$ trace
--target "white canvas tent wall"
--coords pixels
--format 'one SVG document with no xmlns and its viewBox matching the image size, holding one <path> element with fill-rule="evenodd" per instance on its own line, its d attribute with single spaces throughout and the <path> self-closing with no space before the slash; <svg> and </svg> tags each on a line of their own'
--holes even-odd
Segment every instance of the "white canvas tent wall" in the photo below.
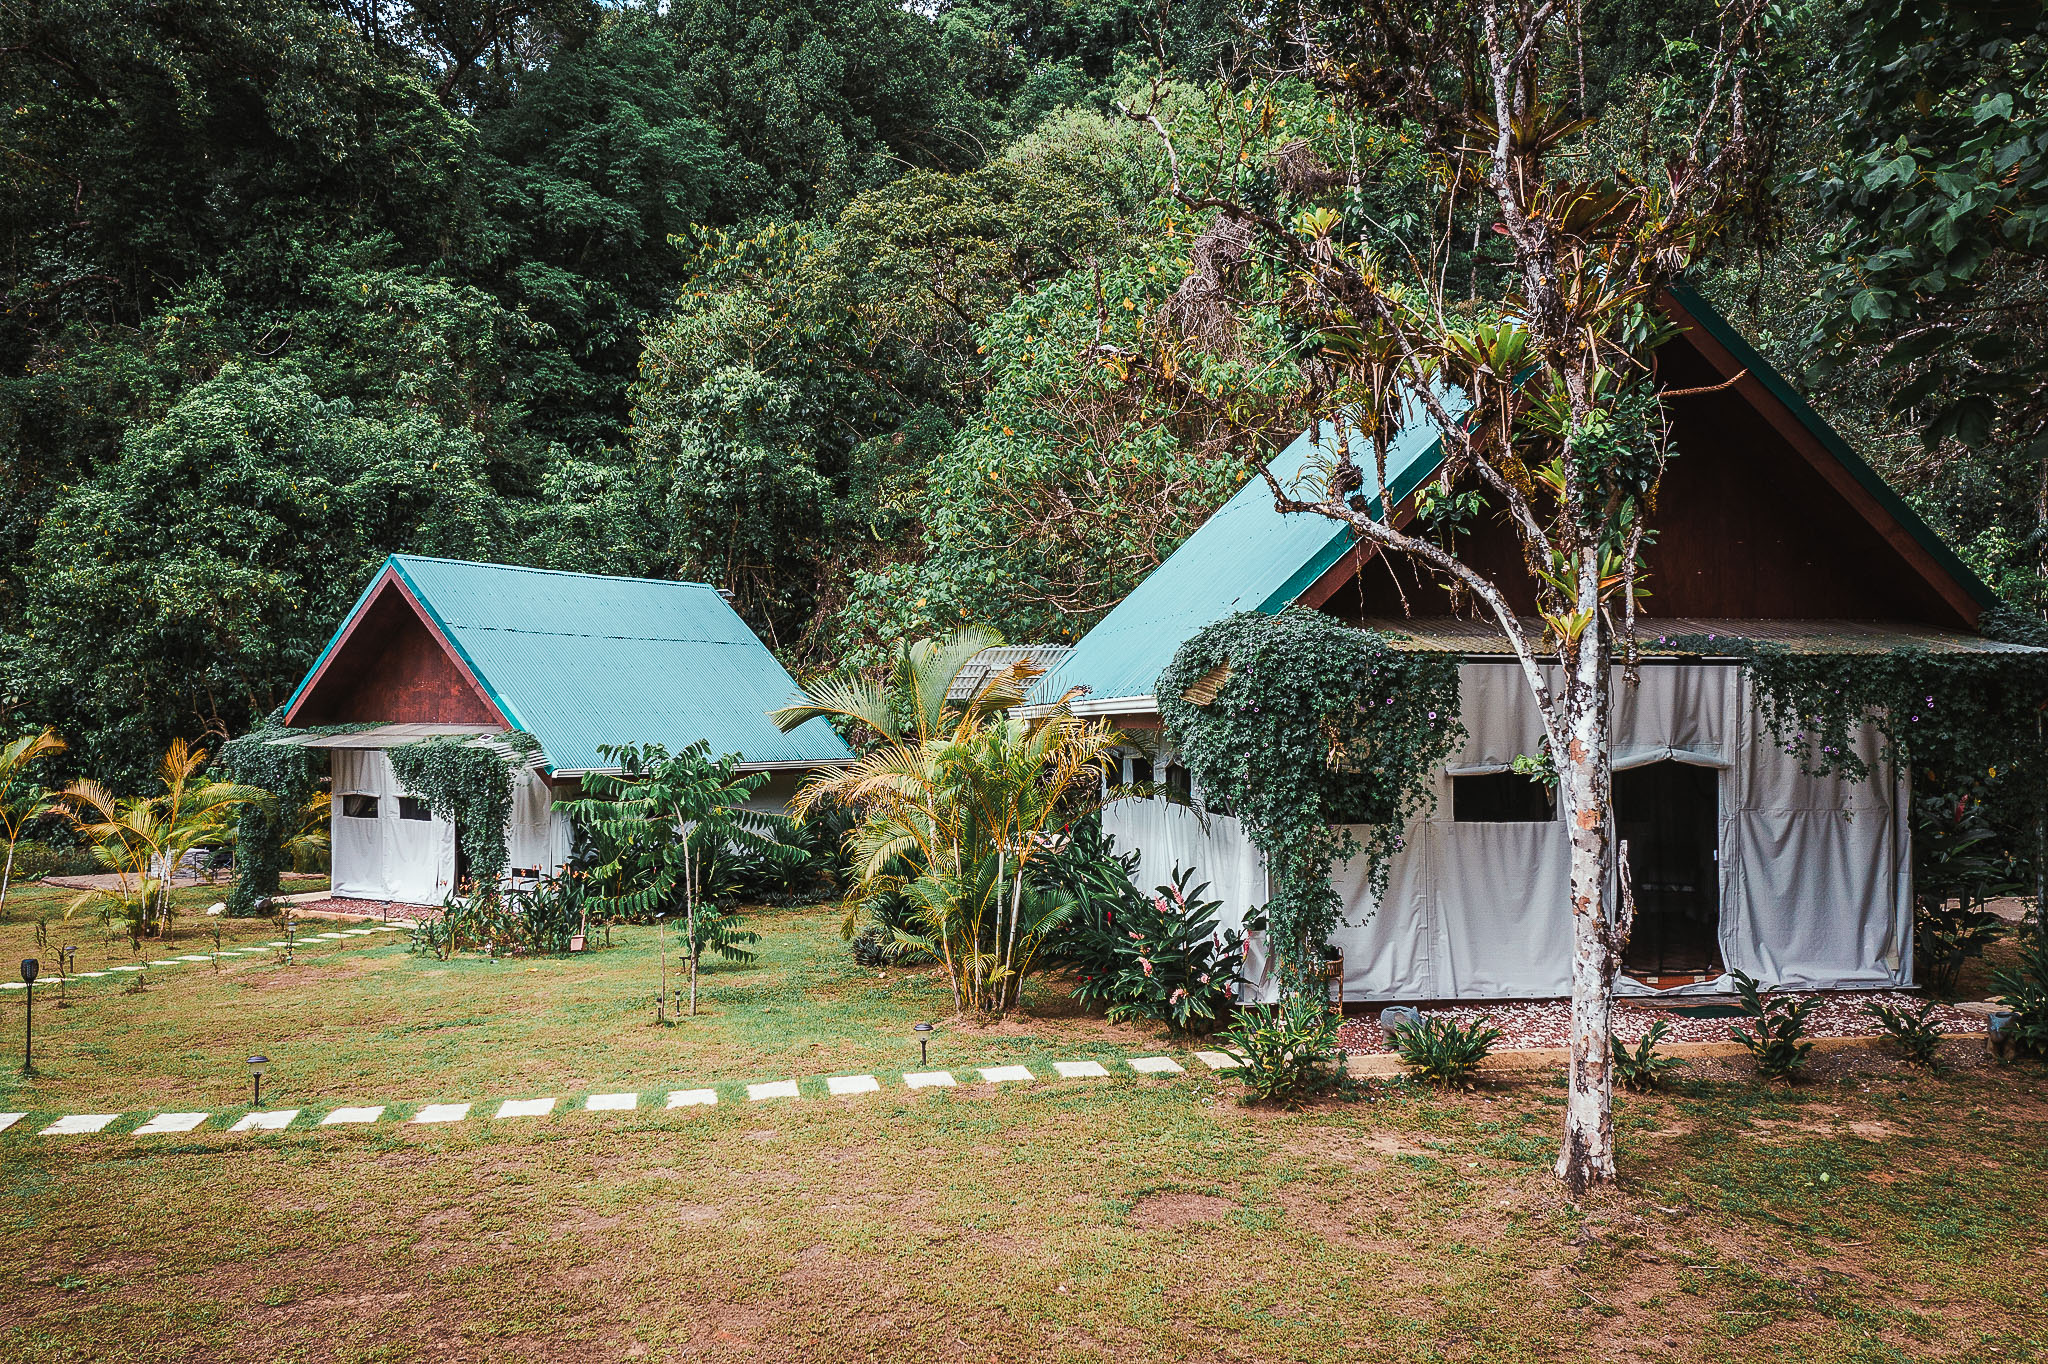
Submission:
<svg viewBox="0 0 2048 1364">
<path fill-rule="evenodd" d="M 386 752 L 392 746 L 420 741 L 422 726 L 386 726 L 370 732 L 310 738 L 301 742 L 330 751 L 333 894 L 340 897 L 433 906 L 441 904 L 456 887 L 456 828 L 450 820 L 409 801 Z M 514 772 L 511 812 L 507 828 L 508 882 L 558 873 L 572 851 L 573 830 L 567 815 L 552 809 L 558 793 L 533 766 L 522 766 Z M 373 798 L 373 814 L 363 801 L 350 802 L 349 796 Z M 438 727 L 454 735 L 465 732 L 459 726 Z M 407 813 L 425 813 L 427 818 L 406 818 Z"/>
<path fill-rule="evenodd" d="M 1812 778 L 1768 736 L 1755 715 L 1747 672 L 1731 663 L 1653 662 L 1633 687 L 1617 681 L 1612 729 L 1618 770 L 1669 759 L 1718 772 L 1719 945 L 1725 963 L 1777 988 L 1877 988 L 1912 983 L 1910 856 L 1902 791 L 1893 773 L 1881 770 L 1865 783 Z M 1456 759 L 1437 775 L 1435 810 L 1409 826 L 1382 902 L 1369 895 L 1362 866 L 1339 867 L 1333 878 L 1345 905 L 1345 922 L 1332 938 L 1345 954 L 1345 995 L 1351 999 L 1531 998 L 1569 994 L 1568 838 L 1562 823 L 1460 823 L 1453 818 L 1452 776 L 1506 771 L 1516 755 L 1539 751 L 1540 727 L 1519 669 L 1504 661 L 1467 661 L 1460 669 L 1462 715 L 1469 737 Z M 1176 867 L 1195 867 L 1234 925 L 1267 897 L 1265 863 L 1236 820 L 1153 799 L 1118 802 L 1104 812 L 1104 826 L 1122 849 L 1140 851 L 1139 886 L 1162 884 Z M 1866 732 L 1863 757 L 1876 762 L 1877 739 Z"/>
</svg>

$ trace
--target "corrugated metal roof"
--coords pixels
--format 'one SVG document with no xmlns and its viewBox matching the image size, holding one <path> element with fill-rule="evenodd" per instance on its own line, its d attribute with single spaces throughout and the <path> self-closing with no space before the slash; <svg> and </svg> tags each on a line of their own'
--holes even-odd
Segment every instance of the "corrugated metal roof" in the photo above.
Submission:
<svg viewBox="0 0 2048 1364">
<path fill-rule="evenodd" d="M 1638 621 L 1640 651 L 1651 656 L 1680 654 L 1668 641 L 1687 637 L 1737 639 L 1779 645 L 1793 652 L 1844 654 L 1877 654 L 1912 646 L 1936 653 L 2035 653 L 2043 650 L 1913 623 L 1819 619 L 1656 618 Z M 1460 618 L 1389 618 L 1359 620 L 1360 627 L 1396 637 L 1395 647 L 1421 651 L 1508 655 L 1512 652 L 1497 628 L 1485 621 Z M 1541 622 L 1529 617 L 1522 624 L 1532 640 L 1542 636 Z M 1684 651 L 1690 657 L 1716 657 L 1710 645 Z"/>
<path fill-rule="evenodd" d="M 1314 514 L 1280 514 L 1265 480 L 1254 477 L 1080 641 L 1069 656 L 1041 681 L 1034 699 L 1050 701 L 1075 684 L 1087 687 L 1093 701 L 1150 696 L 1158 675 L 1182 644 L 1209 624 L 1243 610 L 1278 614 L 1354 545 L 1349 526 Z M 1396 441 L 1388 454 L 1387 477 L 1394 502 L 1402 501 L 1434 471 L 1440 459 L 1434 432 L 1427 422 L 1415 422 Z M 1295 482 L 1323 449 L 1333 449 L 1336 436 L 1322 423 L 1291 443 L 1269 466 L 1284 488 Z M 1354 455 L 1371 483 L 1375 462 L 1368 445 L 1353 437 Z M 1304 489 L 1304 499 L 1322 494 Z"/>
<path fill-rule="evenodd" d="M 1149 708 L 1156 678 L 1182 644 L 1205 626 L 1236 612 L 1255 610 L 1277 615 L 1354 545 L 1348 527 L 1310 514 L 1278 514 L 1263 480 L 1251 480 L 1080 641 L 1066 661 L 1042 680 L 1033 700 L 1048 702 L 1069 686 L 1084 685 L 1092 694 L 1081 710 L 1114 712 Z M 1686 311 L 1748 369 L 1969 593 L 1988 607 L 1997 600 L 1987 587 L 1703 297 L 1676 287 L 1672 293 Z M 1776 627 L 1829 627 L 1829 633 L 1782 639 L 1788 646 L 1877 651 L 1912 643 L 1935 649 L 2001 652 L 2024 648 L 1919 626 L 1827 622 L 1693 621 L 1690 625 L 1726 627 L 1693 631 L 1665 621 L 1654 627 L 1669 633 L 1738 633 L 1754 639 L 1773 639 Z M 1435 473 L 1441 452 L 1429 422 L 1417 420 L 1397 441 L 1387 461 L 1390 490 L 1398 503 Z M 1283 485 L 1301 474 L 1325 428 L 1320 425 L 1296 440 L 1270 466 Z M 1371 480 L 1373 460 L 1362 448 L 1356 457 Z M 1388 622 L 1387 627 L 1413 631 L 1413 621 Z"/>
<path fill-rule="evenodd" d="M 791 676 L 713 588 L 702 584 L 591 575 L 396 554 L 388 560 L 513 724 L 538 740 L 552 770 L 572 772 L 603 768 L 599 744 L 662 743 L 674 750 L 704 738 L 716 754 L 737 753 L 749 764 L 803 764 L 846 760 L 851 752 L 822 719 L 784 735 L 766 713 L 789 702 L 799 692 Z"/>
<path fill-rule="evenodd" d="M 999 645 L 983 650 L 962 666 L 948 689 L 947 700 L 964 702 L 972 699 L 991 677 L 1016 664 L 1028 662 L 1043 670 L 1053 669 L 1072 652 L 1072 646 L 1063 644 L 1041 644 L 1037 645 Z"/>
</svg>

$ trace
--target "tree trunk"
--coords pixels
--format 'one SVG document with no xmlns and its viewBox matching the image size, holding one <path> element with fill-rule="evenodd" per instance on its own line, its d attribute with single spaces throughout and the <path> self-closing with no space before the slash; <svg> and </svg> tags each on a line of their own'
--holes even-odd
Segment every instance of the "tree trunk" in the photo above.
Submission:
<svg viewBox="0 0 2048 1364">
<path fill-rule="evenodd" d="M 695 924 L 695 901 L 694 866 L 686 837 L 684 861 L 686 880 L 686 912 L 690 969 L 690 997 L 689 1014 L 693 1017 L 697 1016 L 698 980 L 698 963 L 701 950 Z"/>
<path fill-rule="evenodd" d="M 1569 889 L 1573 919 L 1571 1049 L 1563 1142 L 1555 1171 L 1574 1197 L 1615 1178 L 1610 1037 L 1612 992 L 1627 927 L 1615 911 L 1611 752 L 1607 733 L 1611 675 L 1602 622 L 1596 621 L 1585 633 L 1562 681 L 1568 748 L 1558 759 L 1560 791 L 1568 818 L 1571 844 Z"/>
<path fill-rule="evenodd" d="M 3 910 L 11 884 L 11 871 L 19 838 L 9 840 L 4 871 L 0 871 L 0 910 Z"/>
<path fill-rule="evenodd" d="M 1010 912 L 1010 930 L 1004 965 L 1010 970 L 1010 975 L 1006 977 L 1004 989 L 1006 1007 L 1014 1007 L 1021 1002 L 1021 978 L 1015 971 L 1015 958 L 1021 912 L 1021 898 L 1023 886 L 1023 864 L 1021 859 L 1015 877 Z"/>
</svg>

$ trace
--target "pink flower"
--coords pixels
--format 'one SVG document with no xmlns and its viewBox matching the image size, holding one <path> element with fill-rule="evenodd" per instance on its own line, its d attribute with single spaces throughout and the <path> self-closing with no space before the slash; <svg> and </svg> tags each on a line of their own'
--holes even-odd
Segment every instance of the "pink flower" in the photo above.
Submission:
<svg viewBox="0 0 2048 1364">
<path fill-rule="evenodd" d="M 1184 907 L 1186 902 L 1184 895 L 1178 886 L 1172 887 L 1172 894 L 1176 904 Z"/>
<path fill-rule="evenodd" d="M 1153 973 L 1153 965 L 1149 960 L 1141 957 L 1140 960 L 1144 975 L 1149 978 Z"/>
<path fill-rule="evenodd" d="M 1141 940 L 1141 934 L 1135 932 L 1128 933 L 1130 940 L 1137 941 Z"/>
<path fill-rule="evenodd" d="M 1169 912 L 1166 902 L 1164 898 L 1155 896 L 1154 903 L 1159 912 L 1163 915 Z"/>
<path fill-rule="evenodd" d="M 1199 983 L 1206 984 L 1210 983 L 1211 978 L 1209 974 L 1205 973 L 1199 976 Z"/>
<path fill-rule="evenodd" d="M 1170 997 L 1170 1003 L 1177 1002 L 1187 996 L 1187 991 L 1183 987 L 1176 989 Z"/>
</svg>

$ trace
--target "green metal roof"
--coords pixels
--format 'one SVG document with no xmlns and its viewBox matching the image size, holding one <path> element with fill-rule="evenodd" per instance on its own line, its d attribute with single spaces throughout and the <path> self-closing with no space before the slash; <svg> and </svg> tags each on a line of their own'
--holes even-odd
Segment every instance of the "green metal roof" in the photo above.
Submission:
<svg viewBox="0 0 2048 1364">
<path fill-rule="evenodd" d="M 1349 527 L 1312 513 L 1278 513 L 1264 479 L 1252 479 L 1082 639 L 1067 658 L 1041 681 L 1033 699 L 1049 702 L 1074 685 L 1086 687 L 1092 701 L 1151 696 L 1158 676 L 1182 644 L 1206 626 L 1238 611 L 1280 612 L 1335 564 L 1355 541 Z M 1997 605 L 1995 594 L 1790 385 L 1702 296 L 1676 287 L 1671 292 L 1688 313 L 1758 379 L 1933 557 L 1983 606 Z M 1437 472 L 1442 450 L 1428 421 L 1404 429 L 1388 454 L 1388 482 L 1397 503 Z M 1284 487 L 1305 468 L 1326 428 L 1318 425 L 1292 443 L 1269 465 Z M 1374 463 L 1369 450 L 1354 439 L 1355 457 L 1370 480 Z"/>
<path fill-rule="evenodd" d="M 673 750 L 704 738 L 715 754 L 736 753 L 749 765 L 846 761 L 852 753 L 824 720 L 814 720 L 785 735 L 766 716 L 799 693 L 795 681 L 714 588 L 703 584 L 594 575 L 394 554 L 386 565 L 403 581 L 513 726 L 537 739 L 552 771 L 604 769 L 600 744 L 663 743 Z"/>
<path fill-rule="evenodd" d="M 1280 514 L 1265 480 L 1253 477 L 1077 644 L 1072 653 L 1040 681 L 1036 697 L 1050 701 L 1071 686 L 1087 686 L 1092 700 L 1151 695 L 1156 678 L 1182 644 L 1207 625 L 1243 610 L 1277 614 L 1326 572 L 1355 543 L 1351 527 L 1316 514 Z M 1393 501 L 1401 502 L 1437 468 L 1441 456 L 1432 427 L 1420 421 L 1401 433 L 1388 452 L 1387 477 Z M 1284 489 L 1300 476 L 1321 450 L 1333 450 L 1336 434 L 1324 423 L 1298 437 L 1268 465 Z M 1367 443 L 1352 436 L 1354 457 L 1370 482 L 1376 462 Z"/>
</svg>

